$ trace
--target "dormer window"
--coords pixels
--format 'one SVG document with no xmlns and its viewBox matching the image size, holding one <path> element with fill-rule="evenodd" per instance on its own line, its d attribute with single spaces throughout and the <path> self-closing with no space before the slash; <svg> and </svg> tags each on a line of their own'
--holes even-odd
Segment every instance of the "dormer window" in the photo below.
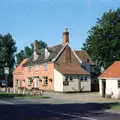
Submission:
<svg viewBox="0 0 120 120">
<path fill-rule="evenodd" d="M 45 59 L 47 59 L 48 58 L 50 54 L 46 48 L 45 49 Z"/>
</svg>

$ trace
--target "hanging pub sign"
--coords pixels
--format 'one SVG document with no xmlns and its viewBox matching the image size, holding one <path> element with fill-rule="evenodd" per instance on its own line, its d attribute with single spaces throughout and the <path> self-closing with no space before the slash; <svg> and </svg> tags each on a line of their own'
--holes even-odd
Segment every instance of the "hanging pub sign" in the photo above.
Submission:
<svg viewBox="0 0 120 120">
<path fill-rule="evenodd" d="M 4 73 L 7 74 L 9 74 L 9 67 L 5 67 L 4 69 Z"/>
</svg>

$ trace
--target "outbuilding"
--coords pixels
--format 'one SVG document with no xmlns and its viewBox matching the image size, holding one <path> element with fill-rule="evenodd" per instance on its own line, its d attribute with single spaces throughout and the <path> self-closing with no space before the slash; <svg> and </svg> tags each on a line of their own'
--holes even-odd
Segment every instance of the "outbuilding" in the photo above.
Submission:
<svg viewBox="0 0 120 120">
<path fill-rule="evenodd" d="M 105 70 L 103 74 L 102 74 L 98 77 L 99 81 L 99 94 L 103 97 L 119 98 L 120 98 L 120 61 L 115 61 L 112 65 Z"/>
</svg>

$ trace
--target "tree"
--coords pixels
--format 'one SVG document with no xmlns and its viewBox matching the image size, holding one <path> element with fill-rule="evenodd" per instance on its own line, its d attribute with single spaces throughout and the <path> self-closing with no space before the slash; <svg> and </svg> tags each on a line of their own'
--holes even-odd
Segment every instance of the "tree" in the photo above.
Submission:
<svg viewBox="0 0 120 120">
<path fill-rule="evenodd" d="M 16 49 L 17 49 L 15 45 L 16 45 L 16 44 L 13 38 L 12 39 L 12 35 L 8 33 L 9 34 L 1 35 L 0 36 L 0 65 L 1 69 L 5 69 L 4 68 L 7 63 L 7 67 L 8 66 L 10 70 L 10 74 L 8 78 L 8 85 L 12 85 L 12 74 L 15 62 L 15 55 Z M 5 71 L 3 70 L 2 70 L 3 72 Z M 4 73 L 3 74 L 4 76 Z"/>
<path fill-rule="evenodd" d="M 17 65 L 23 60 L 25 55 L 24 56 L 24 51 L 22 49 L 20 52 L 16 54 L 17 61 Z"/>
<path fill-rule="evenodd" d="M 99 70 L 100 72 L 100 67 L 103 66 L 106 68 L 110 65 L 116 60 L 120 60 L 120 9 L 116 9 L 118 10 L 109 10 L 109 11 L 104 13 L 102 17 L 98 19 L 97 20 L 96 24 L 89 30 L 88 35 L 88 36 L 85 43 L 84 42 L 83 47 L 82 49 L 87 50 L 87 51 L 90 55 L 95 63 L 96 63 L 97 67 Z"/>
<path fill-rule="evenodd" d="M 24 49 L 25 50 L 22 50 L 16 54 L 17 62 L 18 65 L 24 58 L 27 58 L 31 57 L 33 53 L 34 47 L 33 42 L 29 48 L 29 46 L 25 46 Z M 39 50 L 46 47 L 48 45 L 46 43 L 41 40 L 34 40 L 37 42 L 38 46 L 38 50 Z"/>
</svg>

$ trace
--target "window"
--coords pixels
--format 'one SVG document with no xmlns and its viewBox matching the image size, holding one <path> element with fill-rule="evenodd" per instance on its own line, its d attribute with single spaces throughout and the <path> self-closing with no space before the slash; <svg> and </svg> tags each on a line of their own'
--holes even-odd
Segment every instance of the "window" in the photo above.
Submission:
<svg viewBox="0 0 120 120">
<path fill-rule="evenodd" d="M 70 75 L 70 81 L 74 80 L 73 79 L 72 75 L 71 77 Z"/>
<path fill-rule="evenodd" d="M 81 76 L 80 79 L 82 81 L 87 81 L 88 77 L 86 76 Z"/>
<path fill-rule="evenodd" d="M 22 84 L 24 88 L 25 86 L 25 80 L 23 80 L 23 84 Z"/>
<path fill-rule="evenodd" d="M 87 76 L 84 76 L 84 80 L 87 81 L 88 77 L 87 79 Z"/>
<path fill-rule="evenodd" d="M 31 70 L 32 66 L 28 66 L 28 71 L 31 72 Z"/>
<path fill-rule="evenodd" d="M 43 70 L 46 71 L 47 69 L 47 63 L 43 64 Z"/>
<path fill-rule="evenodd" d="M 18 87 L 18 80 L 16 80 L 16 87 Z"/>
<path fill-rule="evenodd" d="M 80 80 L 83 81 L 83 76 L 82 77 L 81 75 Z"/>
<path fill-rule="evenodd" d="M 32 77 L 29 77 L 28 80 L 28 86 L 31 86 L 32 82 L 33 82 Z"/>
<path fill-rule="evenodd" d="M 48 85 L 48 77 L 44 77 L 43 85 L 44 83 L 44 85 Z"/>
<path fill-rule="evenodd" d="M 120 88 L 120 80 L 118 80 L 118 88 Z"/>
<path fill-rule="evenodd" d="M 68 81 L 68 76 L 66 76 L 65 79 L 65 81 Z"/>
<path fill-rule="evenodd" d="M 38 65 L 35 65 L 35 70 L 38 71 Z"/>
<path fill-rule="evenodd" d="M 65 81 L 63 81 L 63 84 L 64 86 L 68 86 L 69 85 L 68 76 L 65 76 Z"/>
</svg>

